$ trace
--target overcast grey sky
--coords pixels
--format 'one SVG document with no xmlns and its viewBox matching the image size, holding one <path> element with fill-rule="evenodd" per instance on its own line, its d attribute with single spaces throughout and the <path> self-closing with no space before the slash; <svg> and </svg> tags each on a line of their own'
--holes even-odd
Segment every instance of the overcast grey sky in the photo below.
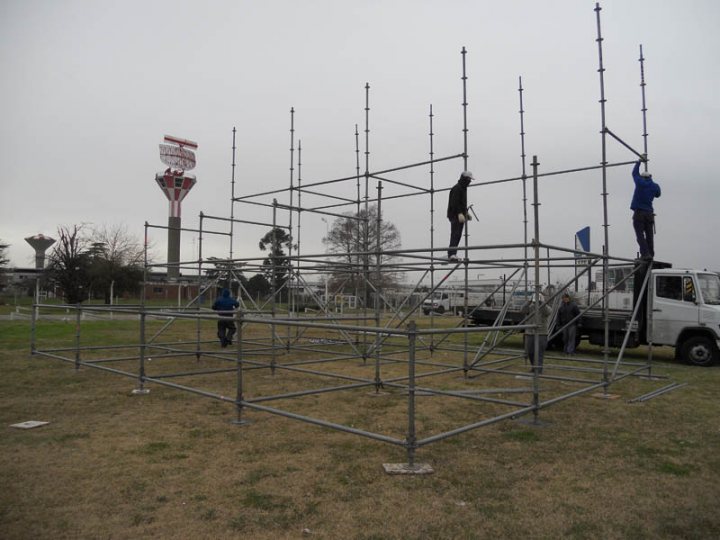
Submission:
<svg viewBox="0 0 720 540">
<path fill-rule="evenodd" d="M 11 265 L 31 266 L 33 252 L 22 238 L 39 233 L 55 237 L 58 224 L 124 224 L 140 238 L 144 222 L 166 225 L 169 205 L 153 179 L 163 168 L 157 149 L 165 133 L 198 141 L 196 186 L 183 203 L 183 226 L 197 227 L 199 212 L 229 217 L 232 128 L 237 127 L 236 193 L 242 195 L 289 186 L 290 107 L 295 107 L 295 139 L 301 141 L 303 184 L 355 174 L 355 123 L 364 129 L 365 83 L 370 83 L 370 169 L 379 170 L 429 159 L 428 110 L 433 104 L 435 157 L 462 153 L 461 48 L 467 47 L 470 169 L 479 181 L 517 176 L 521 173 L 517 78 L 523 76 L 527 155 L 538 154 L 541 172 L 597 165 L 601 159 L 595 2 L 584 0 L 431 1 L 427 0 L 181 1 L 0 0 L 0 239 L 10 244 Z M 608 127 L 636 148 L 642 149 L 639 45 L 643 43 L 646 66 L 650 168 L 664 193 L 657 203 L 656 257 L 680 267 L 720 268 L 717 166 L 713 160 L 719 144 L 718 68 L 720 5 L 716 0 L 604 0 L 602 6 Z M 591 225 L 593 251 L 600 251 L 602 242 L 602 175 L 599 171 L 541 179 L 541 240 L 571 247 L 575 230 Z M 523 239 L 521 183 L 516 182 L 471 189 L 468 195 L 481 219 L 471 225 L 471 245 L 519 242 Z M 608 174 L 610 252 L 623 258 L 636 256 L 629 206 L 633 186 L 628 165 Z M 384 214 L 399 228 L 405 248 L 429 246 L 429 196 L 387 201 Z M 302 248 L 305 253 L 321 252 L 325 225 L 318 216 L 303 213 Z M 236 235 L 235 256 L 253 256 L 266 227 L 243 226 Z M 446 193 L 436 195 L 436 245 L 447 244 Z M 436 188 L 451 187 L 462 168 L 462 160 L 436 166 Z M 428 170 L 422 167 L 392 177 L 398 181 L 429 187 Z M 236 205 L 235 215 L 269 222 L 268 210 Z M 630 161 L 634 155 L 610 140 L 609 162 Z M 206 242 L 203 255 L 227 256 L 227 241 Z M 197 240 L 189 232 L 183 235 L 182 259 L 193 259 Z M 324 188 L 324 192 L 355 197 L 355 183 Z M 158 258 L 165 258 L 164 232 L 153 232 Z M 386 196 L 402 192 L 386 186 Z M 302 204 L 318 203 L 308 196 Z"/>
</svg>

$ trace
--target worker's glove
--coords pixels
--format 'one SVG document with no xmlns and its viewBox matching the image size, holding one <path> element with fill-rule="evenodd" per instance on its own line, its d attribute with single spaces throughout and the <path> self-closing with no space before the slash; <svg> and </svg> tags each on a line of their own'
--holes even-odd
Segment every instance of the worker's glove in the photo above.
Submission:
<svg viewBox="0 0 720 540">
<path fill-rule="evenodd" d="M 640 161 L 643 162 L 647 162 L 648 160 L 647 156 L 646 154 L 642 154 L 640 157 Z"/>
<path fill-rule="evenodd" d="M 467 221 L 472 221 L 472 215 L 468 213 L 467 216 Z"/>
<path fill-rule="evenodd" d="M 466 219 L 464 214 L 463 213 L 459 213 L 458 216 L 458 222 L 461 223 L 465 223 Z"/>
</svg>

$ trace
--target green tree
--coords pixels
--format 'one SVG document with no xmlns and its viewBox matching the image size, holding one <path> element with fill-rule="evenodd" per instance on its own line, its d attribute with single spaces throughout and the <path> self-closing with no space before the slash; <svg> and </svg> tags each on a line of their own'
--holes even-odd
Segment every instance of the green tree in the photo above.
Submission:
<svg viewBox="0 0 720 540">
<path fill-rule="evenodd" d="M 287 290 L 284 288 L 288 280 L 291 269 L 289 258 L 284 249 L 290 249 L 292 246 L 292 238 L 287 231 L 276 226 L 263 236 L 259 243 L 259 248 L 263 251 L 269 251 L 269 255 L 263 261 L 263 273 L 275 289 L 281 300 L 287 298 Z"/>
<path fill-rule="evenodd" d="M 382 267 L 393 261 L 397 256 L 386 252 L 399 249 L 401 245 L 400 233 L 393 223 L 382 219 L 378 227 L 378 217 L 377 206 L 373 205 L 356 213 L 345 213 L 346 218 L 339 218 L 334 221 L 323 241 L 335 264 L 330 273 L 330 288 L 335 292 L 343 292 L 356 295 L 367 302 L 372 293 L 372 287 L 365 282 L 365 276 L 371 285 L 380 289 L 390 287 L 397 284 L 399 277 L 398 273 Z M 381 269 L 379 279 L 376 270 L 378 259 L 377 244 L 379 230 L 380 249 L 379 254 Z"/>
<path fill-rule="evenodd" d="M 271 291 L 271 285 L 267 278 L 262 274 L 256 274 L 248 279 L 244 285 L 249 295 L 255 300 L 259 295 L 261 298 L 267 296 Z"/>
</svg>

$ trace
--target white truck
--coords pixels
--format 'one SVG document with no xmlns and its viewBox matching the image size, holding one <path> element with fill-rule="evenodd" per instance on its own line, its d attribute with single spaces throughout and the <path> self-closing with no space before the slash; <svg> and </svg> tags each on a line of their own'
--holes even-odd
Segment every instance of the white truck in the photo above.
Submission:
<svg viewBox="0 0 720 540">
<path fill-rule="evenodd" d="M 636 319 L 631 328 L 627 347 L 650 344 L 675 347 L 676 358 L 695 365 L 707 366 L 720 362 L 720 277 L 713 272 L 685 269 L 673 269 L 668 263 L 652 263 L 647 294 L 640 298 L 640 290 L 648 269 L 646 263 L 640 263 L 646 268 L 640 268 L 634 277 L 633 306 L 640 302 Z M 578 342 L 584 339 L 596 345 L 604 344 L 605 327 L 602 309 L 591 309 L 581 316 L 577 336 Z M 632 309 L 609 309 L 609 346 L 621 347 L 632 317 Z M 469 313 L 473 323 L 479 325 L 491 325 L 497 316 L 498 309 L 478 308 Z M 508 309 L 504 324 L 519 323 L 526 314 Z"/>
<path fill-rule="evenodd" d="M 465 309 L 465 291 L 453 288 L 451 289 L 445 289 L 436 291 L 431 297 L 424 300 L 422 307 L 423 312 L 426 316 L 432 312 L 440 314 L 446 313 L 459 314 Z M 494 305 L 494 299 L 490 296 L 489 292 L 468 290 L 467 299 L 468 312 L 472 311 L 475 307 L 482 305 Z"/>
</svg>

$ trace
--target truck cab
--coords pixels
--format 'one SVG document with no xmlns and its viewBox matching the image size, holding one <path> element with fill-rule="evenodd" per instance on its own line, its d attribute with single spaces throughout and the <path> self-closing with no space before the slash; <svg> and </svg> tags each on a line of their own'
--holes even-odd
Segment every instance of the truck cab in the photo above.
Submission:
<svg viewBox="0 0 720 540">
<path fill-rule="evenodd" d="M 652 316 L 647 319 L 646 341 L 658 345 L 667 345 L 676 347 L 676 356 L 684 361 L 697 365 L 706 366 L 720 361 L 720 279 L 717 274 L 710 272 L 665 268 L 652 270 L 647 307 Z"/>
<path fill-rule="evenodd" d="M 447 292 L 434 292 L 432 297 L 424 300 L 422 308 L 424 314 L 427 315 L 431 312 L 442 314 L 450 310 L 450 294 Z"/>
</svg>

